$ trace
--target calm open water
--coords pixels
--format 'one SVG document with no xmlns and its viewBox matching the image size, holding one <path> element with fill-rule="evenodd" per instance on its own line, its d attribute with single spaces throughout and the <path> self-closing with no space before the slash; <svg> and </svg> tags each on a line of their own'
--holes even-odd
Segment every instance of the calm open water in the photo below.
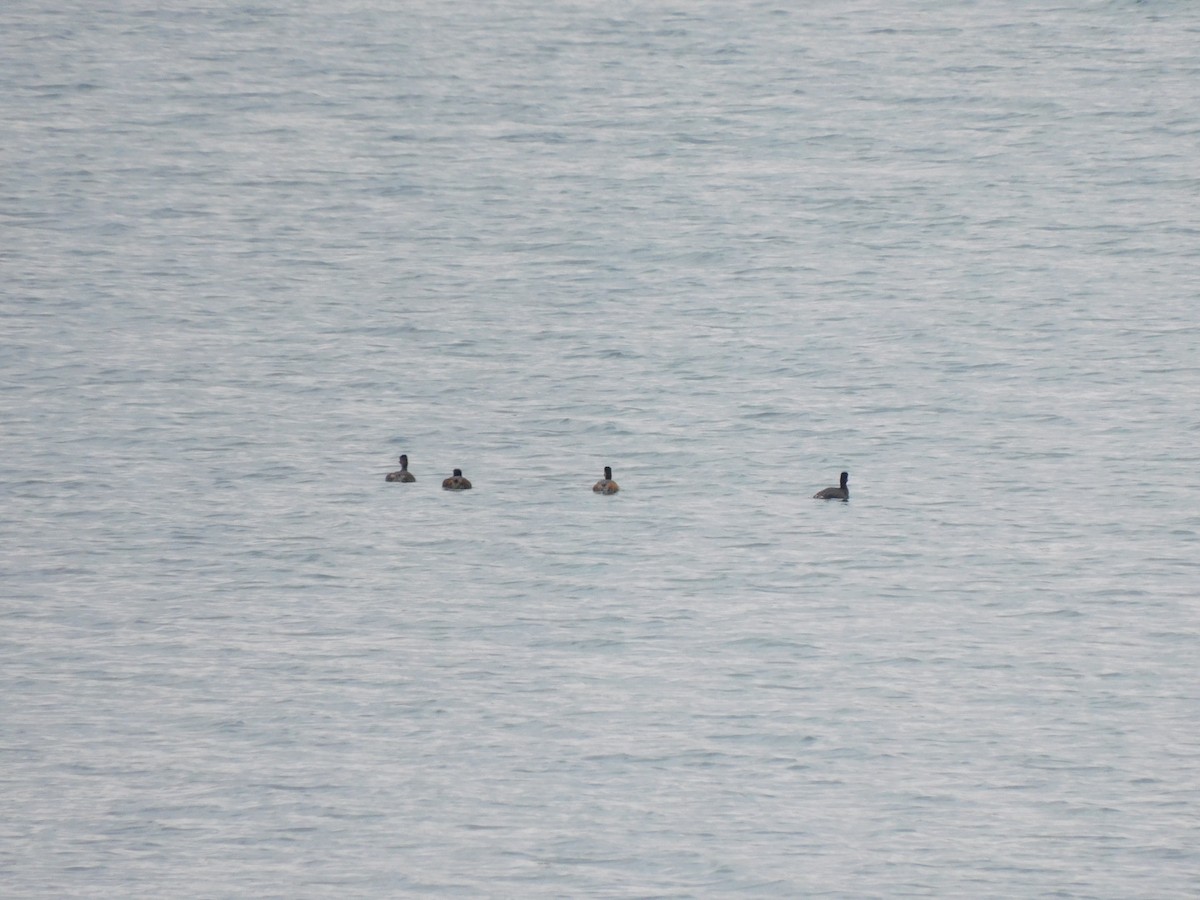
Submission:
<svg viewBox="0 0 1200 900">
<path fill-rule="evenodd" d="M 4 897 L 1197 897 L 1200 888 L 1200 8 L 1191 2 L 494 2 L 102 3 L 17 0 L 0 8 L 0 876 Z M 476 483 L 471 493 L 443 494 L 439 482 L 457 465 Z M 849 470 L 850 503 L 809 499 Z M 416 484 L 384 484 L 399 452 L 409 453 Z M 623 489 L 612 498 L 589 491 L 607 464 Z"/>
</svg>

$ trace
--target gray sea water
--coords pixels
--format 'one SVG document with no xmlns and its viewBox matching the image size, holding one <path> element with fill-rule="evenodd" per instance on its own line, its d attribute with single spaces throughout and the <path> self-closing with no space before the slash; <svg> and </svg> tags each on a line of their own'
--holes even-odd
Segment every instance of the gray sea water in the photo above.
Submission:
<svg viewBox="0 0 1200 900">
<path fill-rule="evenodd" d="M 14 0 L 0 7 L 0 888 L 4 897 L 1200 897 L 1200 6 L 1186 2 L 883 2 L 307 1 L 282 4 Z M 810 499 L 849 470 L 849 503 Z M 409 454 L 415 485 L 384 483 L 400 452 Z M 623 489 L 611 498 L 589 491 L 608 464 Z M 469 494 L 440 491 L 454 466 L 475 482 Z"/>
</svg>

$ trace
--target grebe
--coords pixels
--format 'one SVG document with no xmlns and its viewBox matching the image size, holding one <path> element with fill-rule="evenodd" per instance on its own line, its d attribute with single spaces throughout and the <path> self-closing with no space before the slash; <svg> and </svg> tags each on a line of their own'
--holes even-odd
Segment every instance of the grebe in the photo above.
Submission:
<svg viewBox="0 0 1200 900">
<path fill-rule="evenodd" d="M 386 482 L 395 482 L 410 483 L 415 482 L 415 478 L 408 470 L 408 458 L 405 453 L 399 456 L 400 470 L 388 473 L 385 477 Z"/>
<path fill-rule="evenodd" d="M 461 469 L 455 468 L 451 477 L 445 479 L 442 484 L 443 489 L 450 490 L 465 490 L 473 488 L 471 482 L 463 476 Z"/>
<path fill-rule="evenodd" d="M 594 493 L 605 494 L 614 494 L 619 491 L 619 487 L 617 483 L 612 480 L 612 472 L 611 467 L 607 466 L 604 469 L 604 478 L 594 484 L 592 489 Z"/>
<path fill-rule="evenodd" d="M 818 492 L 814 495 L 814 499 L 824 499 L 828 500 L 832 499 L 845 500 L 849 500 L 848 477 L 848 472 L 842 472 L 840 476 L 840 487 L 828 487 Z"/>
</svg>

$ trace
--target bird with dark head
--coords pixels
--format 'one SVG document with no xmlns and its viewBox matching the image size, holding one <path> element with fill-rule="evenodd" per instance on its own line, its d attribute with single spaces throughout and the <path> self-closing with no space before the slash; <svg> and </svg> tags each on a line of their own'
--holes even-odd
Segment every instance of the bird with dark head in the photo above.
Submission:
<svg viewBox="0 0 1200 900">
<path fill-rule="evenodd" d="M 814 499 L 837 500 L 849 500 L 848 477 L 848 472 L 842 472 L 840 476 L 840 487 L 828 487 L 814 494 Z"/>
<path fill-rule="evenodd" d="M 386 482 L 415 483 L 415 478 L 408 470 L 408 458 L 406 454 L 402 454 L 399 458 L 400 469 L 389 473 L 385 477 Z"/>
<path fill-rule="evenodd" d="M 612 480 L 612 468 L 607 465 L 604 469 L 604 478 L 596 482 L 593 487 L 593 492 L 600 494 L 614 494 L 619 491 L 619 487 L 617 483 Z"/>
<path fill-rule="evenodd" d="M 472 485 L 470 481 L 463 476 L 461 469 L 455 468 L 451 477 L 445 479 L 442 484 L 443 489 L 457 491 L 471 489 Z"/>
</svg>

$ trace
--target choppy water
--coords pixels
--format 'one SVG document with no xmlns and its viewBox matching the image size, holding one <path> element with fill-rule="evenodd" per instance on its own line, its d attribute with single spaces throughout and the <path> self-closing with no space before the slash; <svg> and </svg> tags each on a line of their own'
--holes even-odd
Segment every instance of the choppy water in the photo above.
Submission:
<svg viewBox="0 0 1200 900">
<path fill-rule="evenodd" d="M 0 8 L 0 422 L 0 882 L 7 897 L 317 896 L 936 896 L 1193 897 L 1200 882 L 1200 541 L 1200 321 L 1200 10 L 1185 2 L 975 3 L 363 3 L 107 5 L 21 1 Z M 809 499 L 849 469 L 850 503 Z M 399 452 L 409 453 L 417 484 L 384 484 Z M 623 490 L 607 499 L 588 490 L 608 464 Z M 456 465 L 476 483 L 466 495 L 437 488 Z"/>
</svg>

